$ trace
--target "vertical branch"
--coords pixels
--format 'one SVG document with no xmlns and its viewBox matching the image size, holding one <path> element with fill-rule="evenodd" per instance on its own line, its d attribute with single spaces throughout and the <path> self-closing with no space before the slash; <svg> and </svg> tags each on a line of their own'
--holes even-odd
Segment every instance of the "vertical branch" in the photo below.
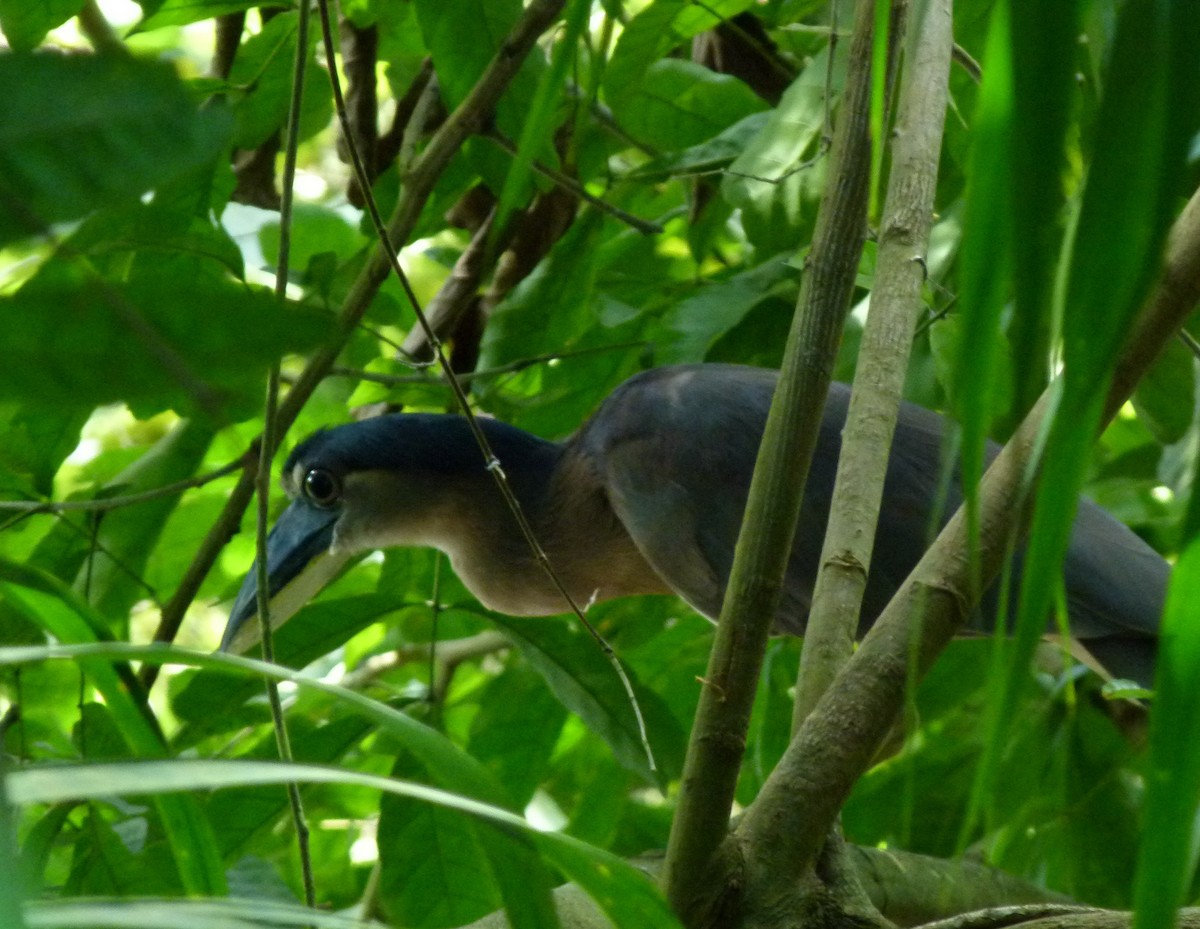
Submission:
<svg viewBox="0 0 1200 929">
<path fill-rule="evenodd" d="M 794 723 L 798 727 L 850 655 L 869 568 L 891 444 L 909 360 L 912 337 L 920 309 L 948 89 L 952 28 L 950 0 L 931 0 L 913 31 L 914 43 L 902 89 L 887 200 L 880 230 L 876 275 L 845 428 L 827 530 L 805 638 L 795 702 Z"/>
<path fill-rule="evenodd" d="M 869 132 L 874 0 L 859 0 L 856 7 L 848 77 L 831 152 L 833 167 L 821 204 L 785 356 L 754 474 L 741 533 L 685 763 L 677 812 L 673 823 L 664 870 L 664 883 L 670 903 L 688 923 L 711 891 L 709 869 L 719 845 L 724 841 L 764 650 L 781 593 L 783 576 L 790 550 L 847 305 L 865 238 L 871 150 Z"/>
</svg>

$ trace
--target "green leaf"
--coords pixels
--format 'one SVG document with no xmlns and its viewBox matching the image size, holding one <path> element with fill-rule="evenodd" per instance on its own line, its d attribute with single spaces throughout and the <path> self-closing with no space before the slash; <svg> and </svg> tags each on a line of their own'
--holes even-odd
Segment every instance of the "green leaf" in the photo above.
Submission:
<svg viewBox="0 0 1200 929">
<path fill-rule="evenodd" d="M 114 510 L 104 515 L 97 526 L 93 537 L 97 550 L 85 569 L 85 576 L 77 579 L 79 589 L 87 589 L 89 601 L 104 615 L 124 616 L 136 600 L 146 598 L 147 592 L 140 579 L 167 520 L 179 501 L 179 495 L 171 495 Z M 112 493 L 138 493 L 191 477 L 201 463 L 213 437 L 211 427 L 195 421 L 184 421 L 178 424 L 111 482 L 107 489 Z"/>
<path fill-rule="evenodd" d="M 216 158 L 229 137 L 229 115 L 218 105 L 200 111 L 171 67 L 120 56 L 7 54 L 0 56 L 0 97 L 7 102 L 0 112 L 0 244 L 44 232 L 50 224 L 79 217 L 105 204 L 136 197 Z"/>
<path fill-rule="evenodd" d="M 52 493 L 54 476 L 65 459 L 78 443 L 80 432 L 87 418 L 87 412 L 78 410 L 53 413 L 36 413 L 7 403 L 0 411 L 0 496 L 18 499 L 36 496 L 49 497 Z"/>
<path fill-rule="evenodd" d="M 477 824 L 458 814 L 411 798 L 388 795 L 381 799 L 377 838 L 380 872 L 380 902 L 390 922 L 415 929 L 436 929 L 467 924 L 500 907 L 500 897 L 477 832 Z M 391 773 L 392 778 L 410 777 L 416 773 L 411 758 L 402 753 Z"/>
<path fill-rule="evenodd" d="M 208 800 L 206 808 L 222 858 L 230 861 L 248 853 L 256 836 L 279 825 L 291 810 L 286 793 L 267 787 L 253 786 L 227 789 L 214 793 Z M 370 721 L 357 714 L 333 720 L 316 728 L 305 718 L 292 718 L 289 722 L 289 734 L 297 760 L 309 763 L 335 765 L 345 763 L 346 754 L 374 730 Z M 279 756 L 274 731 L 265 733 L 246 756 L 259 760 L 273 760 Z"/>
<path fill-rule="evenodd" d="M 135 815 L 113 823 L 108 822 L 101 804 L 88 804 L 88 812 L 78 839 L 74 844 L 72 869 L 64 890 L 69 896 L 128 896 L 178 893 L 179 888 L 173 885 L 156 852 L 148 854 L 145 848 L 131 849 L 115 827 L 125 826 L 140 830 L 146 827 L 145 819 Z"/>
<path fill-rule="evenodd" d="M 415 799 L 470 815 L 533 847 L 568 878 L 581 886 L 617 925 L 672 928 L 678 925 L 655 886 L 644 875 L 617 857 L 562 834 L 536 831 L 525 819 L 496 807 L 419 784 L 351 771 L 310 765 L 216 760 L 165 761 L 63 766 L 35 765 L 6 773 L 5 780 L 12 803 L 49 803 L 80 796 L 96 798 L 120 796 L 132 789 L 140 793 L 153 793 L 206 790 L 243 785 L 301 783 L 355 785 Z"/>
<path fill-rule="evenodd" d="M 1175 566 L 1166 606 L 1155 685 L 1156 695 L 1150 721 L 1150 761 L 1146 779 L 1146 804 L 1135 883 L 1135 929 L 1172 925 L 1196 869 L 1196 847 L 1193 827 L 1200 803 L 1197 787 L 1200 782 L 1200 716 L 1195 711 L 1195 697 L 1200 691 L 1200 623 L 1195 622 L 1195 607 L 1200 601 L 1200 541 L 1193 540 Z"/>
<path fill-rule="evenodd" d="M 593 215 L 576 223 L 564 239 L 564 247 L 556 248 L 494 311 L 484 334 L 478 366 L 482 368 L 494 367 L 541 352 L 562 351 L 570 346 L 584 324 L 595 312 L 590 299 L 594 287 L 599 256 L 596 248 L 603 226 Z"/>
<path fill-rule="evenodd" d="M 518 664 L 509 667 L 486 685 L 479 699 L 480 709 L 472 723 L 469 752 L 492 770 L 519 806 L 527 805 L 545 776 L 567 714 L 539 676 L 528 668 Z"/>
<path fill-rule="evenodd" d="M 522 12 L 523 4 L 518 0 L 416 0 L 417 20 L 437 73 L 440 88 L 449 107 L 456 107 L 467 96 L 501 46 L 510 29 Z M 514 142 L 521 138 L 546 66 L 544 54 L 535 46 L 497 105 L 494 117 L 499 132 Z M 469 141 L 465 148 L 470 162 L 484 176 L 494 191 L 500 192 L 510 171 L 511 159 L 488 142 L 481 146 Z M 539 138 L 536 156 L 556 168 L 553 148 Z"/>
<path fill-rule="evenodd" d="M 992 420 L 992 413 L 1011 389 L 1011 381 L 1001 374 L 1000 315 L 1009 296 L 1011 273 L 1012 174 L 1011 155 L 1014 98 L 1010 14 L 1006 5 L 998 4 L 991 16 L 985 64 L 985 76 L 975 117 L 975 132 L 971 151 L 964 223 L 974 234 L 964 235 L 962 250 L 962 307 L 960 330 L 954 337 L 959 347 L 954 359 L 953 387 L 950 398 L 955 415 L 962 428 L 961 448 L 965 495 L 974 536 L 977 482 L 983 470 L 984 451 Z"/>
<path fill-rule="evenodd" d="M 332 253 L 339 265 L 347 261 L 365 247 L 368 241 L 365 236 L 340 213 L 328 207 L 307 203 L 296 203 L 293 215 L 290 261 L 293 271 L 306 271 L 319 256 Z M 280 228 L 277 221 L 271 220 L 259 230 L 259 239 L 265 257 L 272 267 L 278 267 Z"/>
<path fill-rule="evenodd" d="M 0 0 L 0 28 L 4 33 L 11 48 L 19 52 L 29 51 L 39 45 L 50 30 L 56 28 L 78 13 L 83 4 L 83 0 Z"/>
<path fill-rule="evenodd" d="M 699 5 L 686 0 L 655 0 L 625 25 L 606 72 L 604 88 L 610 107 L 623 106 L 629 96 L 639 89 L 647 71 L 655 62 L 697 35 L 740 13 L 752 5 L 752 0 L 716 0 Z"/>
<path fill-rule="evenodd" d="M 416 7 L 420 28 L 437 70 L 439 82 L 450 106 L 457 106 L 468 94 L 522 11 L 521 0 L 417 0 Z"/>
<path fill-rule="evenodd" d="M 1038 20 L 1038 29 L 1025 28 L 1011 38 L 1012 73 L 1011 186 L 1012 234 L 1007 244 L 1012 253 L 1015 307 L 1010 328 L 1017 393 L 1014 414 L 1024 415 L 1046 384 L 1053 313 L 1052 284 L 1065 213 L 1066 131 L 1070 123 L 1069 112 L 1078 87 L 1074 64 L 1079 38 L 1079 4 L 1073 0 L 1044 5 L 1036 0 L 1014 0 L 1012 17 L 1018 25 Z"/>
<path fill-rule="evenodd" d="M 227 231 L 206 215 L 196 215 L 194 191 L 189 189 L 189 199 L 181 203 L 135 202 L 100 210 L 85 219 L 67 241 L 65 253 L 85 255 L 109 277 L 126 278 L 136 271 L 139 265 L 155 265 L 167 258 L 179 266 L 188 258 L 198 271 L 206 269 L 228 273 L 239 279 L 244 279 L 244 262 L 240 250 Z"/>
<path fill-rule="evenodd" d="M 282 306 L 269 292 L 237 283 L 213 273 L 179 278 L 166 261 L 144 269 L 131 280 L 118 283 L 100 280 L 77 263 L 53 262 L 14 295 L 0 300 L 0 317 L 6 332 L 6 363 L 0 371 L 0 398 L 19 400 L 34 409 L 72 411 L 118 401 L 128 402 L 143 417 L 168 408 L 218 419 L 249 415 L 260 401 L 262 371 L 283 353 L 313 347 L 329 330 L 329 321 L 313 311 Z"/>
<path fill-rule="evenodd" d="M 76 599 L 69 589 L 53 578 L 0 558 L 0 594 L 7 603 L 47 630 L 60 642 L 94 643 L 105 624 L 86 605 Z M 192 797 L 159 797 L 156 804 L 182 884 L 190 894 L 220 894 L 225 892 L 224 878 L 210 829 Z M 125 665 L 122 673 L 105 661 L 81 657 L 80 664 L 97 690 L 101 693 L 131 752 L 140 757 L 159 757 L 166 751 L 157 729 L 151 726 L 143 712 L 145 705 L 137 703 L 132 695 L 138 690 Z"/>
<path fill-rule="evenodd" d="M 797 275 L 789 263 L 790 252 L 772 257 L 756 267 L 734 274 L 727 279 L 703 286 L 670 308 L 663 316 L 663 325 L 669 334 L 663 341 L 665 348 L 662 359 L 664 363 L 680 363 L 701 361 L 716 342 L 740 323 L 754 307 L 781 291 L 795 287 Z"/>
<path fill-rule="evenodd" d="M 143 32 L 168 26 L 180 26 L 228 14 L 257 8 L 272 9 L 295 6 L 287 0 L 269 0 L 265 3 L 254 0 L 158 0 L 154 3 L 143 1 L 145 15 L 135 28 L 134 32 Z"/>
<path fill-rule="evenodd" d="M 682 729 L 658 696 L 634 683 L 634 690 L 646 722 L 650 743 L 659 771 L 650 771 L 630 699 L 611 664 L 597 643 L 580 627 L 575 619 L 511 618 L 496 614 L 495 619 L 505 630 L 516 646 L 569 711 L 581 717 L 589 728 L 605 739 L 623 765 L 652 782 L 673 776 L 681 769 L 683 738 Z"/>
<path fill-rule="evenodd" d="M 1196 378 L 1195 360 L 1191 351 L 1177 340 L 1171 340 L 1138 384 L 1132 400 L 1139 417 L 1162 444 L 1173 444 L 1184 437 L 1192 423 L 1195 410 Z"/>
<path fill-rule="evenodd" d="M 827 48 L 818 53 L 785 92 L 779 104 L 771 111 L 765 124 L 730 166 L 721 183 L 722 194 L 728 203 L 741 210 L 747 233 L 758 248 L 769 255 L 786 249 L 796 250 L 798 243 L 806 241 L 804 231 L 812 222 L 824 177 L 825 163 L 823 159 L 807 163 L 813 157 L 825 123 L 826 107 L 833 104 L 827 99 L 828 53 Z M 844 54 L 835 58 L 834 87 L 844 80 Z"/>
<path fill-rule="evenodd" d="M 229 83 L 242 92 L 235 100 L 233 110 L 235 123 L 233 139 L 236 148 L 254 149 L 285 126 L 291 96 L 295 65 L 298 13 L 289 11 L 270 19 L 258 33 L 248 38 L 240 45 L 229 76 Z M 332 112 L 328 78 L 322 68 L 316 66 L 313 50 L 319 37 L 319 29 L 310 31 L 310 45 L 299 125 L 299 137 L 302 142 L 328 125 Z"/>
<path fill-rule="evenodd" d="M 639 167 L 631 175 L 635 180 L 654 181 L 678 175 L 686 175 L 716 170 L 729 164 L 745 151 L 752 140 L 762 132 L 771 115 L 770 111 L 753 113 L 727 127 L 715 136 L 676 152 L 662 155 Z"/>
<path fill-rule="evenodd" d="M 676 150 L 710 140 L 745 118 L 766 109 L 766 104 L 741 81 L 689 61 L 666 59 L 651 65 L 637 91 L 631 95 L 621 112 L 621 126 L 641 142 L 657 149 Z"/>
</svg>

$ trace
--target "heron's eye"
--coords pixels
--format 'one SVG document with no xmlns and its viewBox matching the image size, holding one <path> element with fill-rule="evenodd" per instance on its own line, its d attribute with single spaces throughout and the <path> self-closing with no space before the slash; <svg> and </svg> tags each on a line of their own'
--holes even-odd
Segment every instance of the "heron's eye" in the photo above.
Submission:
<svg viewBox="0 0 1200 929">
<path fill-rule="evenodd" d="M 341 486 L 337 477 L 328 470 L 315 468 L 306 473 L 304 480 L 304 493 L 308 500 L 319 507 L 328 507 L 337 503 L 341 495 Z"/>
</svg>

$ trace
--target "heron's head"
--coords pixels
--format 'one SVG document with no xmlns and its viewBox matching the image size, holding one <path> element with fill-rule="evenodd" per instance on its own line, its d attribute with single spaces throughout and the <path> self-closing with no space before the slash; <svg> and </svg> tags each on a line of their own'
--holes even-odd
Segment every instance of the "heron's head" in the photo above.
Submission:
<svg viewBox="0 0 1200 929">
<path fill-rule="evenodd" d="M 456 525 L 470 509 L 470 497 L 490 480 L 482 454 L 464 418 L 450 415 L 404 413 L 378 417 L 317 432 L 295 448 L 284 465 L 281 483 L 291 502 L 271 529 L 267 542 L 267 574 L 273 626 L 278 626 L 297 611 L 357 554 L 396 545 L 431 545 L 440 547 L 462 527 Z M 495 420 L 482 420 L 488 439 L 518 486 L 525 464 L 540 459 L 552 445 Z M 245 580 L 234 603 L 221 644 L 222 650 L 244 651 L 258 640 L 258 624 L 249 621 L 257 614 L 257 563 Z"/>
</svg>

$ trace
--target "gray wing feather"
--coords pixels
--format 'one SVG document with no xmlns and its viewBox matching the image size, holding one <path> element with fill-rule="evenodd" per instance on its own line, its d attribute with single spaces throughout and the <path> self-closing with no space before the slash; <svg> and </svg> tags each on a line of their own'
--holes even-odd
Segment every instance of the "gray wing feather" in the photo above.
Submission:
<svg viewBox="0 0 1200 929">
<path fill-rule="evenodd" d="M 600 471 L 614 509 L 644 556 L 665 581 L 700 612 L 712 618 L 719 614 L 757 451 L 777 376 L 776 372 L 730 365 L 706 364 L 655 369 L 636 376 L 619 386 L 575 439 Z M 1098 648 L 1135 669 L 1111 668 L 1116 673 L 1140 678 L 1152 652 L 1169 571 L 1165 561 L 1129 529 L 1094 504 L 1082 500 L 1065 568 L 1073 636 L 1097 641 Z M 869 626 L 916 563 L 932 537 L 962 500 L 956 478 L 939 494 L 944 418 L 908 403 L 902 408 L 888 471 L 873 560 L 863 605 L 862 628 Z M 834 384 L 828 398 L 776 623 L 780 631 L 803 633 L 828 515 L 849 394 L 846 385 Z M 995 594 L 971 624 L 980 629 L 992 628 Z"/>
</svg>

